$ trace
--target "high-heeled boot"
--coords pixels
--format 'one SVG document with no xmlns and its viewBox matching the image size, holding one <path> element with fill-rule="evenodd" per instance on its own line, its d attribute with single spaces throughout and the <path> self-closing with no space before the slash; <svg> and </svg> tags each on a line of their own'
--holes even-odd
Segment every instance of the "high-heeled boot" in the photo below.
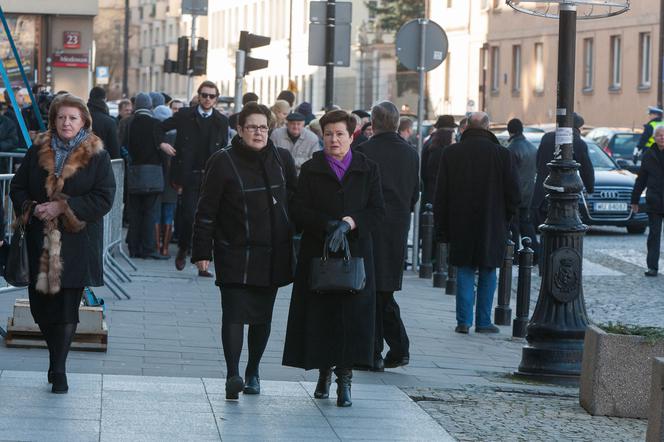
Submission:
<svg viewBox="0 0 664 442">
<path fill-rule="evenodd" d="M 351 390 L 352 370 L 343 368 L 336 368 L 335 373 L 337 377 L 336 381 L 337 385 L 337 407 L 349 407 L 352 405 L 351 396 Z"/>
<path fill-rule="evenodd" d="M 326 369 L 319 369 L 319 376 L 318 380 L 314 394 L 314 397 L 318 399 L 327 399 L 329 396 L 329 392 L 332 379 L 332 371 L 331 367 Z"/>
</svg>

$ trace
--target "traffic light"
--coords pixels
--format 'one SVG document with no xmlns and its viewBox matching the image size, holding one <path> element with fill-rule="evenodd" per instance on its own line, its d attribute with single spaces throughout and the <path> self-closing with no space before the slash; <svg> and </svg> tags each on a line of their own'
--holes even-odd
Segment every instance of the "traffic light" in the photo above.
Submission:
<svg viewBox="0 0 664 442">
<path fill-rule="evenodd" d="M 190 61 L 190 68 L 193 76 L 205 75 L 206 71 L 207 62 L 207 58 L 208 40 L 203 38 L 199 38 L 196 50 L 191 50 Z"/>
<path fill-rule="evenodd" d="M 177 61 L 177 73 L 185 75 L 188 73 L 189 57 L 189 38 L 183 36 L 178 38 Z"/>
<path fill-rule="evenodd" d="M 269 44 L 272 39 L 269 37 L 252 34 L 247 31 L 241 31 L 239 45 L 239 49 L 245 52 L 244 63 L 244 75 L 245 75 L 252 71 L 262 69 L 268 67 L 268 60 L 255 58 L 249 56 L 251 50 L 254 48 L 265 46 Z"/>
<path fill-rule="evenodd" d="M 164 62 L 164 67 L 163 69 L 164 73 L 176 73 L 178 72 L 177 65 L 177 61 L 169 60 L 171 59 L 166 59 Z"/>
</svg>

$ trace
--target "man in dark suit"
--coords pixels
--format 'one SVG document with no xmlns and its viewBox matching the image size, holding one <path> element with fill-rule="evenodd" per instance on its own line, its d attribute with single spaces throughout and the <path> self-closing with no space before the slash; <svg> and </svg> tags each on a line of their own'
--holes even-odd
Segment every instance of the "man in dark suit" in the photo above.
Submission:
<svg viewBox="0 0 664 442">
<path fill-rule="evenodd" d="M 461 141 L 444 149 L 441 156 L 434 207 L 434 211 L 437 239 L 450 245 L 449 264 L 458 267 L 456 305 L 457 333 L 467 334 L 475 318 L 475 332 L 480 333 L 498 333 L 499 329 L 491 322 L 491 311 L 496 285 L 496 269 L 503 263 L 510 220 L 518 210 L 520 196 L 519 192 L 518 175 L 515 170 L 511 153 L 499 143 L 496 137 L 488 130 L 489 118 L 484 112 L 472 113 L 468 120 L 468 127 L 461 136 Z M 475 272 L 479 274 L 477 286 L 477 306 L 475 315 L 473 311 L 475 297 Z"/>
<path fill-rule="evenodd" d="M 181 193 L 180 222 L 178 226 L 178 251 L 175 261 L 176 270 L 184 270 L 187 254 L 191 245 L 193 222 L 206 163 L 208 159 L 213 153 L 227 145 L 228 141 L 228 119 L 213 107 L 220 95 L 216 84 L 210 81 L 204 81 L 198 88 L 198 106 L 182 109 L 160 124 L 164 133 L 174 129 L 178 131 L 174 147 L 167 143 L 161 143 L 160 147 L 167 155 L 174 156 L 170 180 L 172 185 Z M 213 275 L 208 271 L 209 262 L 197 262 L 199 276 L 210 277 Z"/>
<path fill-rule="evenodd" d="M 356 148 L 379 165 L 381 177 L 381 187 L 385 202 L 385 218 L 372 233 L 376 281 L 376 302 L 377 300 L 374 358 L 373 370 L 382 371 L 384 367 L 393 368 L 409 364 L 409 339 L 400 315 L 400 309 L 394 298 L 394 292 L 401 290 L 407 237 L 410 225 L 411 214 L 419 197 L 418 155 L 414 148 L 398 134 L 399 112 L 395 105 L 387 100 L 373 107 L 371 114 L 371 123 L 375 134 L 368 140 Z M 383 339 L 390 347 L 383 362 L 382 357 Z"/>
</svg>

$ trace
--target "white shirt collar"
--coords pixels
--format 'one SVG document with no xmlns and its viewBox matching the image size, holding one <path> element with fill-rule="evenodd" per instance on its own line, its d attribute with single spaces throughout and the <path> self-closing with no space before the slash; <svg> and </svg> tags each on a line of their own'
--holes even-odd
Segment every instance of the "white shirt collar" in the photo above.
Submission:
<svg viewBox="0 0 664 442">
<path fill-rule="evenodd" d="M 212 108 L 209 112 L 205 112 L 200 105 L 198 105 L 197 110 L 199 114 L 205 118 L 206 118 L 212 115 L 213 110 Z"/>
</svg>

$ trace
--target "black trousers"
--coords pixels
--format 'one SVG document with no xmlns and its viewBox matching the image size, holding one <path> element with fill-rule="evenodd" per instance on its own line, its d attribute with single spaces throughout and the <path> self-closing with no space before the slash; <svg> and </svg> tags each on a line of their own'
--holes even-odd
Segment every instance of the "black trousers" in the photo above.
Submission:
<svg viewBox="0 0 664 442">
<path fill-rule="evenodd" d="M 409 356 L 409 339 L 400 315 L 400 309 L 394 298 L 394 292 L 384 292 L 376 291 L 376 298 L 375 344 L 375 358 L 381 357 L 384 347 L 383 340 L 390 347 L 386 358 L 395 359 L 399 359 L 403 357 Z"/>
<path fill-rule="evenodd" d="M 539 245 L 534 220 L 535 222 L 534 210 L 530 208 L 519 208 L 510 225 L 510 229 L 512 236 L 512 240 L 515 244 L 515 256 L 516 258 L 516 253 L 521 247 L 521 240 L 526 237 L 528 237 L 533 241 L 531 246 L 536 256 L 539 256 Z"/>
<path fill-rule="evenodd" d="M 192 171 L 183 188 L 181 198 L 181 203 L 179 208 L 177 229 L 178 233 L 178 248 L 188 251 L 191 245 L 193 231 L 193 227 L 204 171 Z"/>
<path fill-rule="evenodd" d="M 647 265 L 648 269 L 658 270 L 659 259 L 660 257 L 661 242 L 662 226 L 664 214 L 658 213 L 648 213 L 649 227 L 649 231 L 647 241 Z"/>
<path fill-rule="evenodd" d="M 161 194 L 155 193 L 153 194 L 128 194 L 127 201 L 127 212 L 129 224 L 128 228 L 127 239 L 128 247 L 131 255 L 139 257 L 155 253 L 156 245 L 154 231 L 154 226 L 158 201 Z"/>
</svg>

